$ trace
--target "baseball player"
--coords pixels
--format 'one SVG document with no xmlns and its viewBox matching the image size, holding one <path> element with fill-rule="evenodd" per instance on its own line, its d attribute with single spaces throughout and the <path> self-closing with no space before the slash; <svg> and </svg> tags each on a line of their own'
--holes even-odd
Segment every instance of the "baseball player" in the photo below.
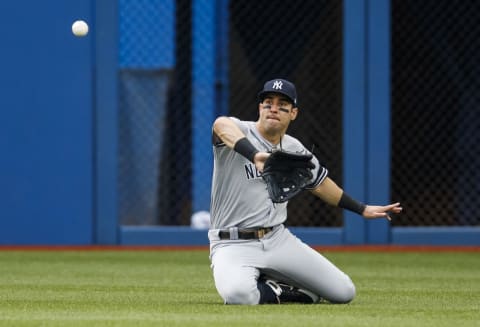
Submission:
<svg viewBox="0 0 480 327">
<path fill-rule="evenodd" d="M 210 256 L 216 289 L 226 304 L 258 304 L 296 302 L 301 303 L 314 303 L 324 300 L 334 303 L 348 303 L 355 297 L 355 287 L 350 278 L 326 258 L 294 236 L 283 224 L 287 218 L 287 203 L 274 203 L 269 197 L 262 173 L 265 162 L 272 152 L 278 150 L 300 153 L 311 153 L 295 138 L 286 133 L 288 126 L 298 115 L 296 87 L 285 79 L 275 79 L 265 83 L 263 90 L 259 93 L 258 118 L 257 122 L 240 120 L 233 117 L 218 117 L 213 124 L 213 138 L 214 166 L 211 205 L 211 227 L 208 233 L 210 242 Z M 313 156 L 313 176 L 307 189 L 325 202 L 357 213 L 365 218 L 385 218 L 390 220 L 389 213 L 400 213 L 402 209 L 398 203 L 381 206 L 364 204 L 354 199 L 347 194 L 329 178 L 327 169 L 321 166 L 317 158 Z"/>
</svg>

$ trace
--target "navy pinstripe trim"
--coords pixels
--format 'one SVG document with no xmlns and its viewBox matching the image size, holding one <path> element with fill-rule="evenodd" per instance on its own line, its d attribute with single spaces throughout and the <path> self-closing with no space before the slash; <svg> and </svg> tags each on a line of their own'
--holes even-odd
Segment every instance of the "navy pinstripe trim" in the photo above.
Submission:
<svg viewBox="0 0 480 327">
<path fill-rule="evenodd" d="M 308 185 L 305 189 L 312 190 L 310 189 L 314 189 L 324 181 L 328 174 L 328 170 L 324 167 L 320 166 L 317 176 L 314 182 Z"/>
</svg>

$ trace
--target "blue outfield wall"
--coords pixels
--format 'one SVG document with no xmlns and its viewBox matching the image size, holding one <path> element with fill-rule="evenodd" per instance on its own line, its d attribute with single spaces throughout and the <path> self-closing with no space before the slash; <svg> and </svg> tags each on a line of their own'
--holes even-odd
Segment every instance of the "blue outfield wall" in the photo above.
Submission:
<svg viewBox="0 0 480 327">
<path fill-rule="evenodd" d="M 0 146 L 3 150 L 0 160 L 0 206 L 0 245 L 208 245 L 207 231 L 192 229 L 186 226 L 120 226 L 118 220 L 117 150 L 118 146 L 118 76 L 119 69 L 118 0 L 67 2 L 60 0 L 30 1 L 0 1 L 0 23 L 3 27 L 1 61 L 5 63 L 0 79 L 0 107 L 2 111 L 0 134 Z M 389 202 L 390 115 L 389 82 L 389 0 L 344 0 L 344 168 L 344 189 L 365 202 Z M 212 162 L 209 134 L 205 132 L 216 115 L 225 114 L 228 98 L 227 34 L 212 23 L 205 25 L 201 4 L 223 26 L 228 19 L 227 0 L 212 2 L 196 0 L 194 4 L 194 26 L 202 25 L 206 33 L 197 30 L 193 35 L 193 100 L 195 164 L 194 171 L 201 172 L 193 177 L 194 209 L 204 209 L 208 202 L 210 176 L 205 176 L 199 162 Z M 480 227 L 391 227 L 386 220 L 368 221 L 346 211 L 344 228 L 291 228 L 293 233 L 309 245 L 376 244 L 411 245 L 455 245 L 480 246 Z M 70 30 L 71 22 L 81 17 L 90 23 L 89 36 L 75 39 Z M 202 48 L 197 38 L 209 37 L 211 46 Z M 30 32 L 41 25 L 44 32 L 41 38 Z"/>
<path fill-rule="evenodd" d="M 76 19 L 85 19 L 90 25 L 91 31 L 95 31 L 94 0 L 76 1 L 52 0 L 37 1 L 27 0 L 0 1 L 0 25 L 2 32 L 0 58 L 2 69 L 0 76 L 0 147 L 2 151 L 0 155 L 0 244 L 6 245 L 17 244 L 65 244 L 70 245 L 89 244 L 93 242 L 94 181 L 92 177 L 94 172 L 93 105 L 95 95 L 92 86 L 94 79 L 95 55 L 94 32 L 80 38 L 72 35 L 71 26 Z"/>
<path fill-rule="evenodd" d="M 395 227 L 391 229 L 391 244 L 400 245 L 455 245 L 476 246 L 480 246 L 480 227 L 456 227 L 447 226 L 443 227 Z"/>
<path fill-rule="evenodd" d="M 344 57 L 343 128 L 344 188 L 346 192 L 366 203 L 377 204 L 387 204 L 390 200 L 390 85 L 389 38 L 390 10 L 388 1 L 366 0 L 368 1 L 344 0 Z M 389 242 L 389 226 L 387 220 L 361 220 L 355 213 L 345 212 L 345 243 L 350 244 L 378 243 L 384 244 Z"/>
<path fill-rule="evenodd" d="M 186 226 L 152 227 L 123 226 L 120 233 L 121 245 L 161 245 L 166 246 L 170 245 L 183 246 L 208 246 L 208 241 L 207 230 L 201 229 L 193 229 Z M 308 244 L 313 245 L 339 245 L 343 244 L 343 228 L 311 228 L 293 227 L 288 229 L 290 229 L 295 235 Z"/>
<path fill-rule="evenodd" d="M 91 32 L 95 34 L 95 78 L 92 86 L 96 95 L 93 105 L 95 114 L 94 120 L 95 124 L 95 143 L 94 154 L 95 174 L 91 177 L 94 181 L 94 209 L 92 213 L 94 221 L 94 237 L 93 244 L 119 244 L 118 207 L 118 196 L 117 175 L 118 157 L 117 153 L 118 143 L 118 70 L 119 63 L 118 56 L 118 8 L 117 0 L 103 0 L 95 2 L 95 17 L 96 29 Z"/>
<path fill-rule="evenodd" d="M 428 246 L 432 245 L 469 246 L 480 246 L 480 227 L 396 227 L 391 229 L 390 242 L 387 244 L 394 245 L 423 245 Z M 187 226 L 156 227 L 134 226 L 122 226 L 120 229 L 119 244 L 124 245 L 195 246 L 208 246 L 207 230 L 193 229 Z M 307 244 L 313 246 L 323 246 L 352 244 L 345 241 L 345 228 L 339 228 L 289 227 L 289 229 L 299 238 Z M 369 244 L 367 243 L 355 243 L 358 244 Z"/>
<path fill-rule="evenodd" d="M 363 1 L 347 0 L 344 3 L 344 29 L 343 46 L 344 50 L 343 63 L 343 169 L 344 182 L 342 186 L 347 192 L 357 199 L 366 200 L 366 140 L 365 130 L 367 105 L 365 92 L 366 72 L 365 58 L 366 52 L 365 30 L 366 18 L 365 5 Z M 366 240 L 366 223 L 354 213 L 344 210 L 345 244 L 364 244 Z"/>
</svg>

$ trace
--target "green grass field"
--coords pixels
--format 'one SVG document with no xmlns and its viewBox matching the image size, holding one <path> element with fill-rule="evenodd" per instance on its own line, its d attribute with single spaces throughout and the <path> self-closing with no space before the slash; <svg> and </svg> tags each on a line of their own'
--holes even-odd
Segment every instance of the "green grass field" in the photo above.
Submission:
<svg viewBox="0 0 480 327">
<path fill-rule="evenodd" d="M 480 326 L 480 253 L 447 253 L 323 252 L 326 256 L 351 276 L 357 287 L 357 298 L 348 305 L 319 304 L 309 305 L 225 306 L 216 292 L 209 265 L 208 252 L 201 251 L 0 251 L 0 326 L 257 326 Z"/>
</svg>

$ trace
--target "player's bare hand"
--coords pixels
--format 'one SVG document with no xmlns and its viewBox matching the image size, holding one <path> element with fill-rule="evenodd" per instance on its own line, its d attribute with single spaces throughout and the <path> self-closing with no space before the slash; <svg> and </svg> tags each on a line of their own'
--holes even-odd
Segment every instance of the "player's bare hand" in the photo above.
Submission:
<svg viewBox="0 0 480 327">
<path fill-rule="evenodd" d="M 270 153 L 264 152 L 257 152 L 254 157 L 254 161 L 256 168 L 260 173 L 263 172 L 265 162 L 270 155 Z"/>
<path fill-rule="evenodd" d="M 397 214 L 401 212 L 403 208 L 399 205 L 401 204 L 399 202 L 384 206 L 379 206 L 367 205 L 362 215 L 363 215 L 364 218 L 372 219 L 379 218 L 385 218 L 391 221 L 391 214 Z"/>
</svg>

